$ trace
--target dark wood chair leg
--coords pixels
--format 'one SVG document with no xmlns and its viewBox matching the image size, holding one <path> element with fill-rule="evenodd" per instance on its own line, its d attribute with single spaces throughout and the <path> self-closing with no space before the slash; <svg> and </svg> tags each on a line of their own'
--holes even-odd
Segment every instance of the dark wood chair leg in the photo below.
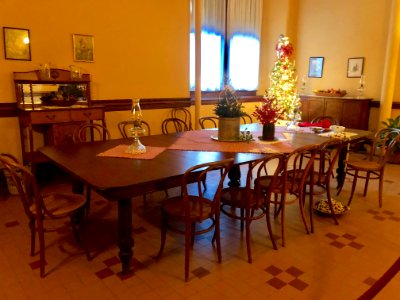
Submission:
<svg viewBox="0 0 400 300">
<path fill-rule="evenodd" d="M 357 182 L 358 176 L 358 171 L 355 171 L 354 177 L 353 180 L 352 188 L 350 197 L 347 205 L 350 206 L 355 190 Z"/>
<path fill-rule="evenodd" d="M 272 232 L 271 220 L 270 211 L 271 211 L 270 207 L 271 203 L 269 201 L 266 205 L 266 219 L 268 232 L 274 249 L 277 250 L 277 246 L 275 240 L 275 239 Z"/>
<path fill-rule="evenodd" d="M 35 246 L 36 234 L 35 223 L 35 219 L 31 219 L 29 222 L 29 226 L 31 234 L 31 256 L 34 256 L 35 252 Z"/>
<path fill-rule="evenodd" d="M 364 198 L 366 196 L 368 188 L 370 176 L 371 175 L 370 172 L 367 172 L 365 182 L 363 194 Z"/>
<path fill-rule="evenodd" d="M 189 279 L 189 262 L 190 258 L 191 240 L 191 225 L 189 224 L 185 224 L 185 281 L 188 281 Z"/>
<path fill-rule="evenodd" d="M 166 240 L 167 226 L 168 219 L 164 213 L 162 214 L 161 227 L 161 242 L 159 251 L 157 257 L 156 256 L 157 261 L 160 259 L 163 252 Z"/>
<path fill-rule="evenodd" d="M 250 212 L 248 208 L 246 211 L 245 221 L 246 233 L 245 231 L 246 237 L 246 245 L 247 249 L 248 261 L 250 263 L 252 263 L 251 245 L 251 241 L 250 224 Z"/>
</svg>

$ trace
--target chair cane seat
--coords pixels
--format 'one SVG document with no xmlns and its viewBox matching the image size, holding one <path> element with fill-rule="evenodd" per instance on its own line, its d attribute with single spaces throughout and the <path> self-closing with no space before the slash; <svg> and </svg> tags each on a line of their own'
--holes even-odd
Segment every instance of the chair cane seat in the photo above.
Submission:
<svg viewBox="0 0 400 300">
<path fill-rule="evenodd" d="M 82 195 L 76 194 L 68 194 L 55 194 L 45 195 L 42 199 L 45 208 L 47 212 L 51 214 L 53 217 L 57 217 L 61 218 L 66 216 L 70 216 L 71 212 L 77 211 L 86 205 L 86 199 Z M 30 206 L 30 211 L 35 215 L 37 214 L 36 210 L 36 206 L 34 204 Z"/>
<path fill-rule="evenodd" d="M 205 198 L 200 198 L 196 196 L 188 196 L 189 200 L 189 210 L 190 218 L 196 222 L 202 221 L 209 218 L 214 214 L 214 210 L 213 205 L 211 201 Z M 164 201 L 162 206 L 163 210 L 171 216 L 178 220 L 184 221 L 186 216 L 185 213 L 185 203 L 183 202 L 181 197 L 172 197 Z"/>
</svg>

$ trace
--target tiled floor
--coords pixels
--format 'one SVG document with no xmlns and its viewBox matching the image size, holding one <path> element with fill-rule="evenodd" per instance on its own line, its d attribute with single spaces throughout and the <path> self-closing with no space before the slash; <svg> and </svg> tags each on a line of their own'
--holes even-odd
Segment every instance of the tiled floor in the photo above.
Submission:
<svg viewBox="0 0 400 300">
<path fill-rule="evenodd" d="M 159 224 L 159 204 L 165 194 L 161 192 L 148 195 L 148 201 L 144 207 L 142 197 L 134 198 L 134 216 L 133 220 L 135 241 L 133 266 L 134 274 L 123 277 L 118 276 L 120 266 L 116 243 L 116 204 L 108 202 L 94 193 L 87 232 L 87 242 L 95 258 L 89 262 L 72 237 L 67 224 L 59 223 L 53 224 L 61 227 L 57 232 L 46 234 L 46 277 L 41 279 L 37 268 L 38 256 L 29 257 L 29 234 L 26 219 L 17 196 L 11 196 L 6 200 L 0 201 L 0 299 L 210 299 L 355 299 L 371 286 L 391 265 L 400 255 L 400 165 L 387 165 L 384 187 L 383 209 L 378 209 L 377 182 L 372 182 L 366 199 L 361 196 L 361 183 L 358 188 L 350 210 L 339 219 L 340 225 L 336 226 L 331 219 L 315 215 L 315 234 L 306 235 L 296 205 L 287 206 L 286 247 L 280 247 L 279 221 L 275 222 L 274 229 L 279 245 L 278 250 L 273 250 L 266 229 L 264 219 L 252 223 L 253 264 L 247 263 L 244 235 L 240 232 L 238 222 L 222 216 L 222 240 L 223 262 L 218 265 L 210 234 L 197 239 L 192 253 L 190 281 L 184 282 L 183 240 L 181 236 L 169 233 L 163 256 L 159 262 L 155 260 L 160 241 Z M 383 289 L 376 299 L 400 299 L 400 273 Z M 344 190 L 336 199 L 345 202 L 349 197 L 350 182 L 346 182 Z M 68 189 L 68 185 L 58 185 L 58 189 Z"/>
</svg>

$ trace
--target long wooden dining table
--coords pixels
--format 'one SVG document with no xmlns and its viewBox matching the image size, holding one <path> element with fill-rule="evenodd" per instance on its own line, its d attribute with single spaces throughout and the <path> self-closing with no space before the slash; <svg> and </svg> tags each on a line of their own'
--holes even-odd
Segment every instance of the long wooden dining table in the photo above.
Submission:
<svg viewBox="0 0 400 300">
<path fill-rule="evenodd" d="M 320 144 L 330 138 L 307 132 L 285 132 L 285 127 L 281 129 L 282 139 L 271 143 L 261 144 L 257 142 L 220 142 L 215 140 L 214 136 L 217 132 L 212 130 L 190 131 L 174 134 L 146 136 L 141 138 L 142 143 L 150 149 L 162 149 L 150 159 L 113 157 L 106 155 L 100 155 L 122 146 L 126 146 L 131 143 L 131 139 L 125 139 L 40 147 L 38 151 L 71 176 L 77 182 L 90 188 L 108 200 L 117 202 L 118 208 L 118 236 L 119 256 L 122 266 L 122 275 L 131 272 L 130 265 L 133 255 L 134 240 L 132 236 L 132 197 L 144 194 L 149 191 L 162 190 L 180 185 L 183 173 L 189 168 L 197 164 L 230 158 L 234 158 L 236 166 L 247 163 L 273 152 L 289 153 L 297 147 L 313 144 Z M 365 138 L 371 132 L 356 130 L 345 130 L 354 133 L 351 139 L 355 141 Z M 262 129 L 259 124 L 246 125 L 246 130 L 252 132 L 256 140 Z M 181 143 L 185 138 L 190 140 L 190 136 L 195 137 L 190 144 Z M 230 180 L 237 180 L 237 175 L 231 175 Z M 202 142 L 200 136 L 207 139 Z"/>
</svg>

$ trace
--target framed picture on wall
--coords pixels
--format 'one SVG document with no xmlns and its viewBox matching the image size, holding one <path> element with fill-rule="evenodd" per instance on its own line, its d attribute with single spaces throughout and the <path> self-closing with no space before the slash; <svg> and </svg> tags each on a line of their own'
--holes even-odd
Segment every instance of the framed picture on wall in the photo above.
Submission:
<svg viewBox="0 0 400 300">
<path fill-rule="evenodd" d="M 73 43 L 74 61 L 93 62 L 94 62 L 94 37 L 90 35 L 74 34 L 73 35 Z"/>
<path fill-rule="evenodd" d="M 4 47 L 5 59 L 16 60 L 25 60 L 30 61 L 31 59 L 30 36 L 30 33 L 28 29 L 15 28 L 7 27 L 3 27 Z"/>
<path fill-rule="evenodd" d="M 358 57 L 356 58 L 349 58 L 348 61 L 347 73 L 347 77 L 351 77 L 355 78 L 359 77 L 363 74 L 364 58 L 365 57 Z"/>
<path fill-rule="evenodd" d="M 310 57 L 309 60 L 309 66 L 308 77 L 315 78 L 320 78 L 322 77 L 324 61 L 324 57 Z"/>
</svg>

